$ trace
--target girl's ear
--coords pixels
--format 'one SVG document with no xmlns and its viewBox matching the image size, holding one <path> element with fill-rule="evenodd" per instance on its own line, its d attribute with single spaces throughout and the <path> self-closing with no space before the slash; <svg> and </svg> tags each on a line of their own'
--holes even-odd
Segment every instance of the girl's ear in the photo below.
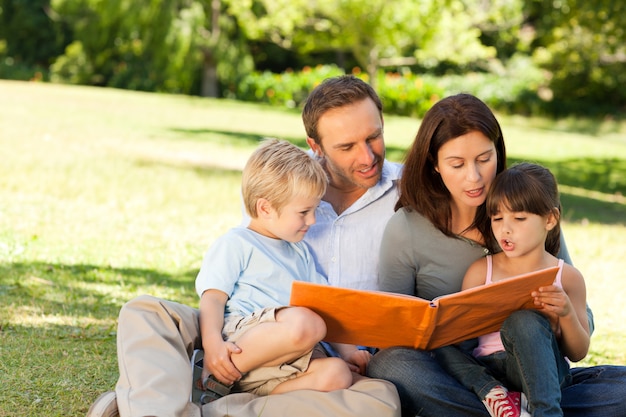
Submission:
<svg viewBox="0 0 626 417">
<path fill-rule="evenodd" d="M 263 198 L 258 198 L 256 204 L 257 213 L 258 217 L 265 219 L 271 218 L 272 214 L 273 214 L 274 210 L 271 204 L 267 199 Z"/>
<path fill-rule="evenodd" d="M 551 230 L 555 227 L 557 226 L 560 217 L 560 213 L 559 208 L 555 207 L 548 216 L 546 223 L 546 230 L 550 231 Z"/>
</svg>

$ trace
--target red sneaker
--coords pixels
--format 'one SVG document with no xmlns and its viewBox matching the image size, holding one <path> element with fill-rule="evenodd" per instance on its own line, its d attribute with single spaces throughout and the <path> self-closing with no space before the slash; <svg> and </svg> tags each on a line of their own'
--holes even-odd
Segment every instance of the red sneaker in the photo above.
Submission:
<svg viewBox="0 0 626 417">
<path fill-rule="evenodd" d="M 521 411 L 521 394 L 518 392 L 509 392 L 505 387 L 497 386 L 489 392 L 483 401 L 483 403 L 492 417 L 520 417 Z"/>
</svg>

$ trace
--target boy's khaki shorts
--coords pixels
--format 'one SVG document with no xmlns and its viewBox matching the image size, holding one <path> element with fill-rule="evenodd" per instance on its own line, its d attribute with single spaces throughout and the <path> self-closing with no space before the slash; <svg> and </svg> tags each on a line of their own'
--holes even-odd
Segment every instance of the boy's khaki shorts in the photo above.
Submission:
<svg viewBox="0 0 626 417">
<path fill-rule="evenodd" d="M 299 374 L 306 371 L 311 360 L 328 356 L 320 344 L 317 344 L 314 349 L 302 356 L 290 362 L 275 366 L 258 368 L 248 372 L 233 386 L 233 392 L 249 392 L 258 395 L 268 395 L 281 383 L 294 378 Z M 268 322 L 276 322 L 276 313 L 281 309 L 287 307 L 274 307 L 255 311 L 252 315 L 246 316 L 228 316 L 225 321 L 222 333 L 224 340 L 235 343 L 243 333 L 261 323 Z"/>
</svg>

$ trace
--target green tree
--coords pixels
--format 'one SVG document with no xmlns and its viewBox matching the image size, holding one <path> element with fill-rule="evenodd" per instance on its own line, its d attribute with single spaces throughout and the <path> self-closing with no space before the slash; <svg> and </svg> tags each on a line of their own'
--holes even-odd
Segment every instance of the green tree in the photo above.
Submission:
<svg viewBox="0 0 626 417">
<path fill-rule="evenodd" d="M 535 30 L 534 53 L 534 61 L 550 72 L 548 88 L 544 92 L 543 99 L 554 102 L 553 111 L 565 110 L 589 113 L 594 107 L 602 109 L 626 107 L 626 37 L 626 3 L 618 0 L 562 0 L 558 1 L 536 0 L 529 3 L 527 10 L 528 20 Z"/>
<path fill-rule="evenodd" d="M 140 1 L 126 0 L 53 0 L 53 7 L 59 19 L 71 26 L 73 34 L 73 42 L 67 47 L 65 55 L 59 58 L 52 68 L 53 75 L 58 81 L 67 80 L 75 83 L 121 87 L 139 90 L 154 90 L 165 82 L 165 72 L 162 67 L 169 62 L 166 55 L 168 34 L 172 21 L 172 9 L 176 6 L 174 0 L 144 0 Z"/>
<path fill-rule="evenodd" d="M 5 39 L 6 45 L 5 54 L 21 64 L 47 67 L 52 59 L 60 53 L 64 46 L 64 39 L 63 28 L 51 19 L 48 13 L 50 0 L 0 0 L 0 39 Z"/>
<path fill-rule="evenodd" d="M 302 53 L 333 51 L 351 54 L 368 74 L 371 82 L 375 82 L 379 67 L 394 67 L 418 64 L 422 67 L 434 67 L 443 61 L 458 65 L 490 60 L 495 56 L 495 48 L 483 45 L 480 41 L 480 25 L 488 23 L 496 14 L 487 10 L 480 0 L 445 0 L 439 3 L 428 0 L 373 0 L 366 2 L 359 0 L 319 0 L 315 2 L 304 0 L 241 0 L 232 4 L 229 10 L 242 23 L 242 27 L 249 39 L 261 39 L 273 42 L 286 49 L 292 49 Z M 498 11 L 511 9 L 510 2 L 500 0 Z"/>
<path fill-rule="evenodd" d="M 252 64 L 244 45 L 237 37 L 237 29 L 234 21 L 221 11 L 227 6 L 220 1 L 164 0 L 53 0 L 54 8 L 58 16 L 72 27 L 74 41 L 52 67 L 54 80 L 75 83 L 110 86 L 140 90 L 186 93 L 200 93 L 204 95 L 217 96 L 219 92 L 219 81 L 226 84 L 239 74 L 251 70 Z"/>
<path fill-rule="evenodd" d="M 232 4 L 229 10 L 242 23 L 242 28 L 250 39 L 271 41 L 285 49 L 295 50 L 304 54 L 316 52 L 334 51 L 351 53 L 362 68 L 370 74 L 371 80 L 375 80 L 376 71 L 380 65 L 380 59 L 386 56 L 396 57 L 412 45 L 411 36 L 426 39 L 430 26 L 422 23 L 423 14 L 413 13 L 419 22 L 413 22 L 409 26 L 407 17 L 421 2 L 410 0 L 375 0 L 364 2 L 357 0 L 342 0 L 338 1 L 324 0 L 313 2 L 305 0 L 241 0 Z"/>
</svg>

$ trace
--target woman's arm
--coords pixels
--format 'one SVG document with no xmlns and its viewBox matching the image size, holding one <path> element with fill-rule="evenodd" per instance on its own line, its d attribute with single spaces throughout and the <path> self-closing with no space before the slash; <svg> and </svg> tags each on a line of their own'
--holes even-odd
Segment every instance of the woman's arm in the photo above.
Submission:
<svg viewBox="0 0 626 417">
<path fill-rule="evenodd" d="M 386 226 L 382 239 L 379 263 L 379 270 L 378 281 L 380 290 L 385 291 L 410 295 L 416 295 L 416 266 L 413 257 L 413 253 L 414 245 L 412 241 L 412 235 L 417 232 L 412 230 L 404 212 L 400 210 L 391 217 Z"/>
</svg>

